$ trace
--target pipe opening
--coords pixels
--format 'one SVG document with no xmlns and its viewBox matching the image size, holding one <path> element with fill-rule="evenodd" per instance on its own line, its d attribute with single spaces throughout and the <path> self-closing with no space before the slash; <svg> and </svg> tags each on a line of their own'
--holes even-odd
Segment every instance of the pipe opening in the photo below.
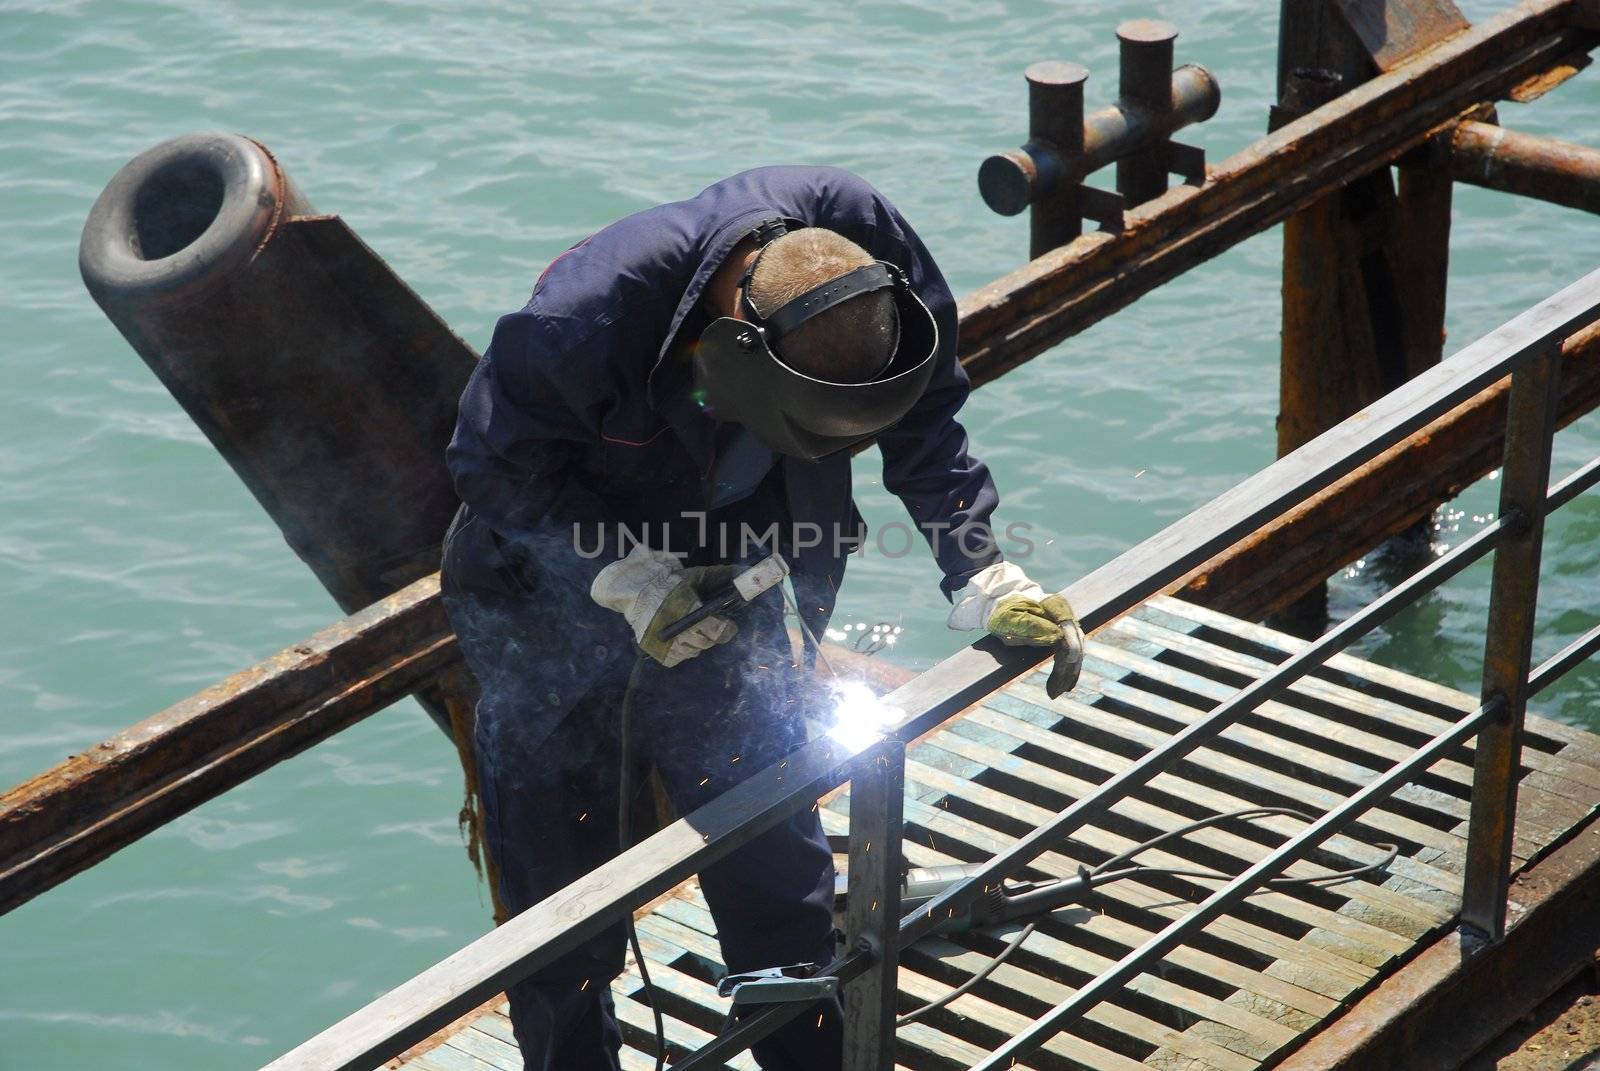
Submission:
<svg viewBox="0 0 1600 1071">
<path fill-rule="evenodd" d="M 220 213 L 226 189 L 225 178 L 210 160 L 179 158 L 167 163 L 140 185 L 135 196 L 132 239 L 135 253 L 146 261 L 163 259 L 188 247 L 203 235 Z"/>
</svg>

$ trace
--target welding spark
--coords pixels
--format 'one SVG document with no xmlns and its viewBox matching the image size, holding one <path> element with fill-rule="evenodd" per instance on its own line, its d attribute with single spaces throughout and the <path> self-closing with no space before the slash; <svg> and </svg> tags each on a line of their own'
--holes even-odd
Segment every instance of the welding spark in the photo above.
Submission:
<svg viewBox="0 0 1600 1071">
<path fill-rule="evenodd" d="M 854 751 L 863 750 L 877 740 L 903 717 L 903 712 L 881 701 L 863 681 L 835 679 L 830 686 L 833 695 L 832 724 L 827 731 L 833 739 Z"/>
</svg>

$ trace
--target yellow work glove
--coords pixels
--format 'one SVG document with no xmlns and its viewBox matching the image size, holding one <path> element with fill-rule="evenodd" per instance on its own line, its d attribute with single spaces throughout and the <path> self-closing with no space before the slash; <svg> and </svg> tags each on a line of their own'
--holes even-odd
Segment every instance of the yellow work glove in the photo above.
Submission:
<svg viewBox="0 0 1600 1071">
<path fill-rule="evenodd" d="M 1013 563 L 1000 561 L 975 574 L 959 594 L 949 619 L 950 628 L 961 630 L 983 628 L 1009 646 L 1055 647 L 1055 660 L 1046 684 L 1046 692 L 1052 699 L 1070 690 L 1077 682 L 1083 660 L 1083 633 L 1065 596 L 1046 593 Z"/>
</svg>

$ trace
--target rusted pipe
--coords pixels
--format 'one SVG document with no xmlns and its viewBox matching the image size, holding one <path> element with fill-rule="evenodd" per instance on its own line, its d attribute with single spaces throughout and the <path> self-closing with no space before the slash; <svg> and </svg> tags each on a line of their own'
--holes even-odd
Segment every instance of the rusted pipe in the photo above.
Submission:
<svg viewBox="0 0 1600 1071">
<path fill-rule="evenodd" d="M 1457 123 L 1443 145 L 1451 178 L 1465 183 L 1534 198 L 1593 213 L 1600 213 L 1600 150 L 1535 135 L 1514 132 L 1492 124 L 1469 120 Z"/>
<path fill-rule="evenodd" d="M 245 136 L 196 133 L 163 142 L 135 158 L 114 176 L 90 212 L 80 243 L 80 269 L 91 295 L 277 522 L 290 545 L 348 613 L 438 569 L 439 543 L 457 504 L 443 460 L 459 398 L 475 356 L 399 278 L 336 217 L 315 215 L 267 149 Z"/>
<path fill-rule="evenodd" d="M 80 242 L 80 270 L 90 294 L 278 524 L 287 541 L 346 612 L 353 612 L 438 569 L 441 539 L 457 504 L 444 459 L 460 395 L 476 357 L 401 279 L 336 216 L 316 215 L 269 152 L 253 139 L 227 134 L 191 134 L 161 143 L 132 160 L 113 177 L 89 213 Z M 430 687 L 420 697 L 447 732 L 442 693 Z M 462 678 L 446 692 L 471 701 L 472 683 Z"/>
<path fill-rule="evenodd" d="M 1126 100 L 1086 116 L 1081 152 L 1071 153 L 1048 141 L 1033 139 L 1021 149 L 992 155 L 980 166 L 979 190 L 988 206 L 1001 215 L 1016 215 L 1066 184 L 1078 182 L 1089 174 L 1123 156 L 1160 144 L 1181 128 L 1202 122 L 1214 115 L 1220 103 L 1220 87 L 1205 67 L 1189 64 L 1172 71 L 1170 110 L 1153 111 Z"/>
</svg>

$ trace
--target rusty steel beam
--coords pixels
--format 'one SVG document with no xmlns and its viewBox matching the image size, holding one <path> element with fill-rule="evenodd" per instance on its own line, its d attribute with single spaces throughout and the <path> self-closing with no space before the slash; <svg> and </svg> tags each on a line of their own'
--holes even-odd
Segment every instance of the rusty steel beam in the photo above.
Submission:
<svg viewBox="0 0 1600 1071">
<path fill-rule="evenodd" d="M 1287 607 L 1329 575 L 1384 540 L 1428 519 L 1435 506 L 1499 466 L 1503 450 L 1508 382 L 1504 380 L 1402 442 L 1225 552 L 1175 585 L 1172 592 L 1207 607 L 1255 621 Z M 1561 427 L 1600 406 L 1600 327 L 1576 332 L 1563 347 L 1562 386 L 1557 422 Z"/>
<path fill-rule="evenodd" d="M 1600 213 L 1600 150 L 1545 137 L 1514 132 L 1492 124 L 1467 120 L 1457 124 L 1447 137 L 1440 135 L 1436 149 L 1454 180 L 1494 190 L 1521 195 L 1593 213 Z"/>
<path fill-rule="evenodd" d="M 433 574 L 296 644 L 0 794 L 0 915 L 8 912 L 191 809 L 394 703 L 426 681 L 450 681 L 464 671 Z M 904 683 L 910 673 L 843 647 L 826 644 L 827 660 L 884 693 Z"/>
<path fill-rule="evenodd" d="M 457 661 L 454 637 L 445 619 L 435 574 L 338 622 L 252 668 L 232 676 L 0 795 L 0 914 L 7 911 L 104 858 L 175 817 L 386 706 Z"/>
<path fill-rule="evenodd" d="M 1517 86 L 1593 46 L 1595 36 L 1572 25 L 1579 0 L 1527 0 L 1507 12 L 1461 33 L 1279 129 L 1210 170 L 1203 188 L 1179 187 L 1124 214 L 1124 233 L 1085 235 L 962 299 L 960 357 L 975 383 L 988 382 L 1128 304 L 1149 291 L 1425 142 L 1434 131 L 1480 103 L 1499 99 Z"/>
<path fill-rule="evenodd" d="M 1443 1071 L 1457 1068 L 1571 978 L 1594 963 L 1594 949 L 1600 945 L 1600 821 L 1592 821 L 1548 857 L 1516 877 L 1509 890 L 1509 925 L 1502 940 L 1488 944 L 1458 928 L 1446 933 L 1330 1023 L 1305 1038 L 1303 1046 L 1277 1066 L 1279 1071 Z"/>
</svg>

